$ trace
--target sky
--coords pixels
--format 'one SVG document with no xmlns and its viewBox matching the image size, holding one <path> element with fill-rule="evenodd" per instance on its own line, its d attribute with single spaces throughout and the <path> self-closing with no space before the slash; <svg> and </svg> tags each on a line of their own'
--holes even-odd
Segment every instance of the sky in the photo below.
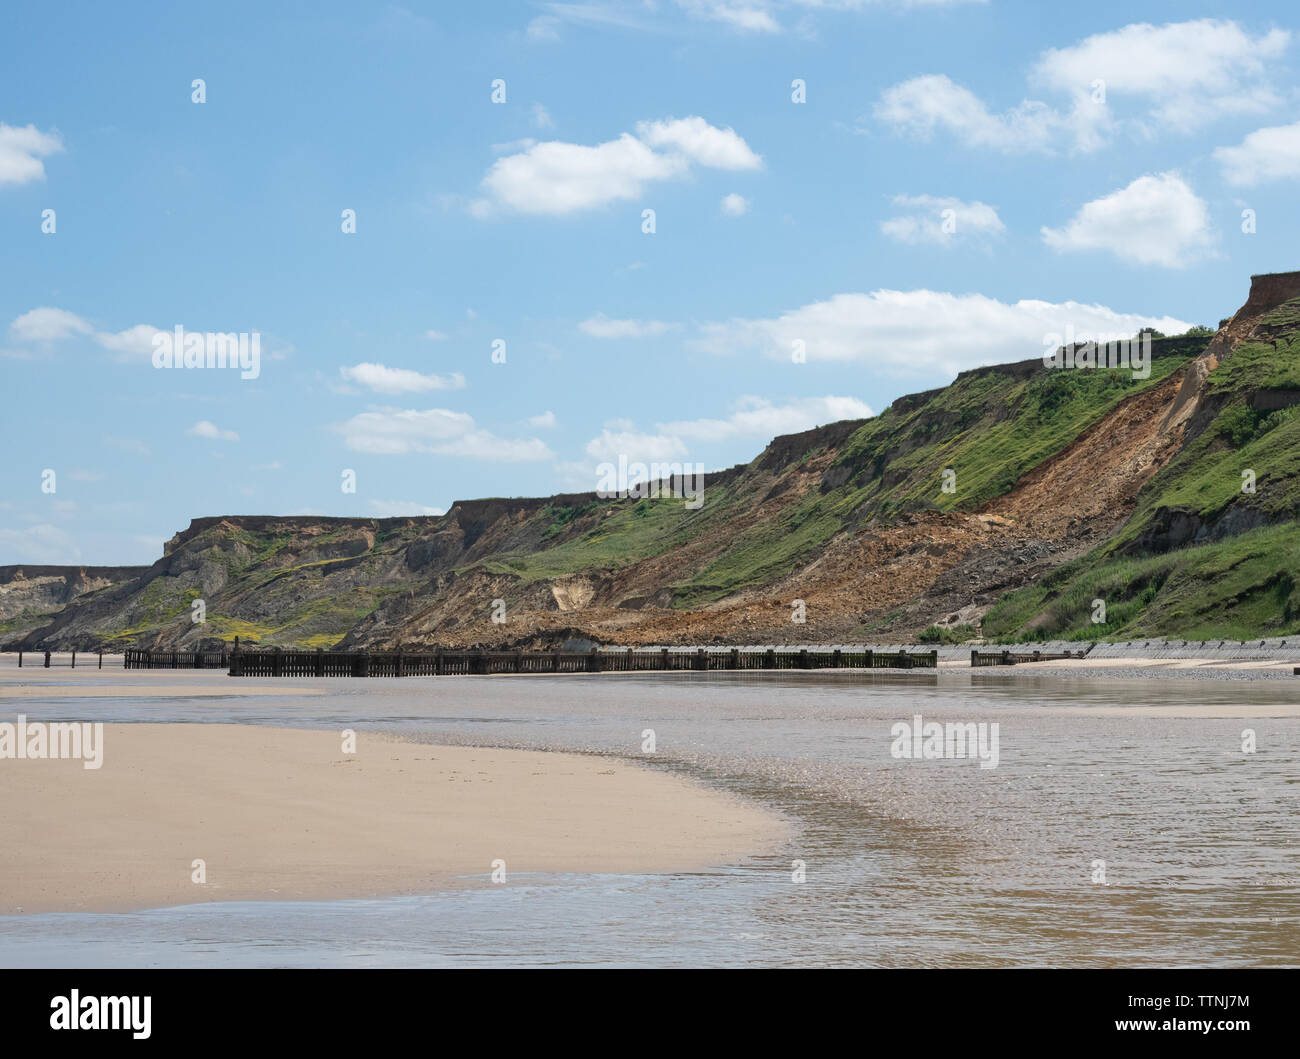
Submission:
<svg viewBox="0 0 1300 1059">
<path fill-rule="evenodd" d="M 946 384 L 970 367 L 1042 355 L 1051 335 L 1106 336 L 1216 324 L 1244 302 L 1251 273 L 1300 269 L 1299 15 L 1293 4 L 930 2 L 779 0 L 366 5 L 353 3 L 69 4 L 8 2 L 0 48 L 0 442 L 0 563 L 149 564 L 192 518 L 233 514 L 382 516 L 441 513 L 459 499 L 595 490 L 603 462 L 679 461 L 712 470 L 753 459 L 773 436 L 882 411 L 897 396 Z M 257 370 L 168 360 L 187 335 L 244 334 Z"/>
</svg>

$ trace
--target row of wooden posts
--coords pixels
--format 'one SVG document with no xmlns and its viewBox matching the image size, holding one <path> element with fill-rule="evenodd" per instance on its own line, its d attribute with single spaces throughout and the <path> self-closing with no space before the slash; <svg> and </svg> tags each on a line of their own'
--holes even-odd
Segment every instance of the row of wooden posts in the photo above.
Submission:
<svg viewBox="0 0 1300 1059">
<path fill-rule="evenodd" d="M 1064 660 L 1084 657 L 1087 651 L 1081 650 L 1074 652 L 1069 651 L 1054 653 L 1037 651 L 1022 653 L 1005 650 L 993 652 L 982 652 L 972 649 L 970 664 L 972 668 L 988 666 L 1009 665 L 1032 662 Z"/>
<path fill-rule="evenodd" d="M 47 650 L 43 652 L 43 668 L 51 668 L 51 652 Z M 97 651 L 98 663 L 97 668 L 102 669 L 103 663 L 103 650 Z M 71 653 L 71 667 L 76 668 L 77 652 L 74 648 Z M 20 650 L 18 653 L 18 668 L 23 667 L 24 652 Z"/>
<path fill-rule="evenodd" d="M 867 669 L 937 669 L 938 657 L 936 650 L 884 652 L 864 648 L 824 650 L 764 648 L 621 650 L 592 649 L 586 652 L 456 649 L 337 652 L 320 650 L 241 649 L 237 640 L 230 651 L 194 652 L 126 650 L 124 668 L 228 668 L 230 676 L 313 677 L 388 677 L 522 673 L 579 673 L 660 671 Z"/>
</svg>

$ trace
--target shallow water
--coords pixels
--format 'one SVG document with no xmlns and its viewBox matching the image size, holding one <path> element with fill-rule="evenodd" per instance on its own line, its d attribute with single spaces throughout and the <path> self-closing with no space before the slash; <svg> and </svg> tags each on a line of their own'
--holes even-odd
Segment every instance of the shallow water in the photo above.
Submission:
<svg viewBox="0 0 1300 1059">
<path fill-rule="evenodd" d="M 1300 680 L 1243 679 L 1240 674 L 1117 676 L 955 671 L 923 673 L 676 674 L 284 681 L 285 697 L 6 700 L 2 711 L 44 720 L 227 722 L 382 730 L 425 741 L 615 753 L 760 800 L 790 815 L 799 830 L 777 854 L 694 874 L 602 877 L 513 875 L 504 887 L 473 879 L 465 889 L 427 896 L 364 901 L 210 904 L 129 914 L 0 917 L 0 964 L 120 966 L 781 965 L 959 966 L 966 965 L 1300 965 L 1300 805 Z M 975 760 L 899 760 L 891 756 L 891 727 L 920 713 L 925 721 L 999 724 L 998 767 L 981 769 Z M 40 680 L 230 687 L 224 672 L 42 673 Z M 1256 753 L 1242 753 L 1242 731 L 1255 732 Z M 644 730 L 654 730 L 656 753 L 641 753 Z M 325 695 L 293 695 L 294 686 L 325 689 Z M 804 862 L 805 880 L 792 881 L 792 862 Z M 1095 861 L 1105 861 L 1105 882 L 1094 881 Z"/>
</svg>

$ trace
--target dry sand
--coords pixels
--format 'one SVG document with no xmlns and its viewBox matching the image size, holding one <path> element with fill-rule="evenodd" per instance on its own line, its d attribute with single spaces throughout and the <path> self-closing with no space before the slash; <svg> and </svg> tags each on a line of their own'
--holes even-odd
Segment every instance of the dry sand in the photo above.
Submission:
<svg viewBox="0 0 1300 1059">
<path fill-rule="evenodd" d="M 94 771 L 76 760 L 0 760 L 0 913 L 123 910 L 223 900 L 344 898 L 429 892 L 458 885 L 488 884 L 494 860 L 505 860 L 506 884 L 532 872 L 628 873 L 696 870 L 773 849 L 789 836 L 788 822 L 775 813 L 679 777 L 608 758 L 557 753 L 432 746 L 359 731 L 356 755 L 343 754 L 340 732 L 206 724 L 105 724 L 103 767 Z M 206 883 L 191 881 L 195 858 L 206 863 Z"/>
</svg>

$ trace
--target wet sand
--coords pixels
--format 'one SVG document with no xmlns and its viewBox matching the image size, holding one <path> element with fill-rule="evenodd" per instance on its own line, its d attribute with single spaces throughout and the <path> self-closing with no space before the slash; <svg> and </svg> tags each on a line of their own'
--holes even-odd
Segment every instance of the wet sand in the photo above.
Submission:
<svg viewBox="0 0 1300 1059">
<path fill-rule="evenodd" d="M 356 754 L 343 753 L 341 732 L 220 724 L 106 724 L 101 769 L 85 769 L 79 760 L 0 760 L 0 912 L 115 911 L 214 901 L 343 898 L 425 893 L 459 886 L 489 884 L 495 861 L 504 861 L 507 882 L 519 873 L 649 873 L 687 871 L 725 864 L 774 848 L 789 835 L 788 823 L 776 813 L 673 775 L 602 757 L 547 752 L 432 746 L 359 731 Z M 206 881 L 193 882 L 194 860 L 205 861 Z"/>
</svg>

